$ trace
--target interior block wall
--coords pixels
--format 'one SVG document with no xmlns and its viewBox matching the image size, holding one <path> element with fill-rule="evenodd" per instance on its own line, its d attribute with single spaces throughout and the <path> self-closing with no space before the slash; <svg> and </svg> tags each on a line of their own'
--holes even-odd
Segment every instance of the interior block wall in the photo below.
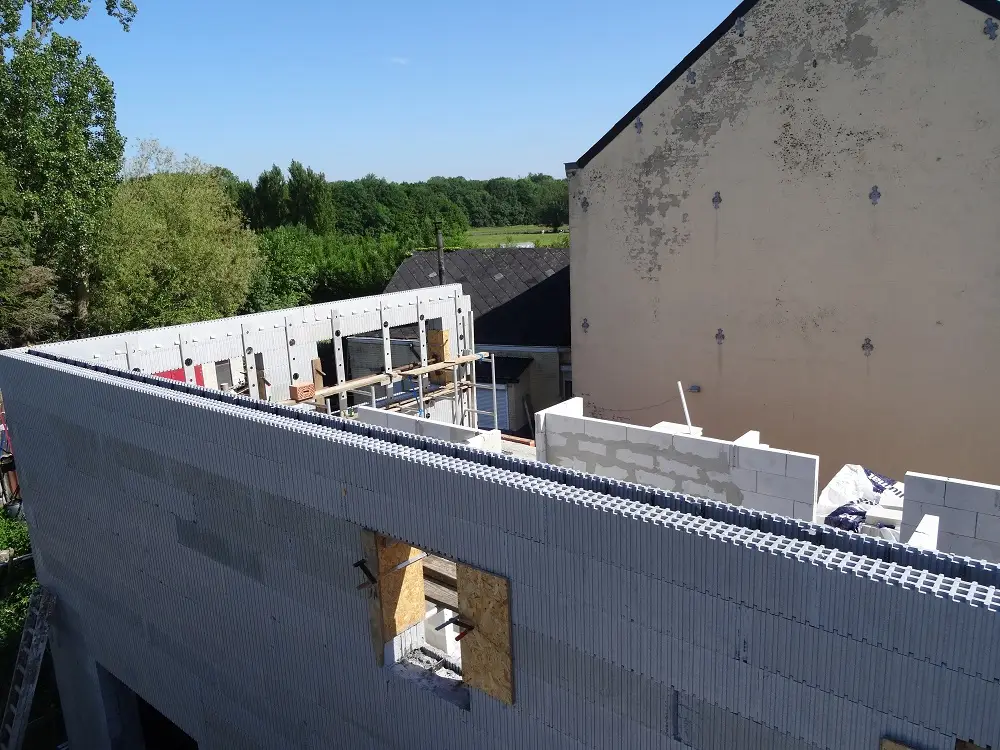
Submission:
<svg viewBox="0 0 1000 750">
<path fill-rule="evenodd" d="M 818 481 L 818 457 L 770 448 L 739 445 L 732 442 L 678 433 L 676 426 L 670 426 L 669 431 L 582 417 L 582 399 L 576 398 L 542 413 L 539 431 L 544 431 L 544 446 L 538 449 L 539 459 L 557 465 L 667 490 L 686 493 L 805 521 L 812 521 Z"/>
<path fill-rule="evenodd" d="M 182 727 L 206 750 L 238 748 L 443 748 L 581 750 L 585 748 L 847 750 L 877 746 L 883 736 L 922 750 L 954 750 L 956 736 L 1000 747 L 1000 601 L 995 584 L 1000 568 L 970 569 L 957 559 L 882 546 L 907 565 L 844 551 L 824 538 L 875 551 L 874 540 L 783 522 L 741 507 L 727 523 L 685 510 L 702 502 L 596 478 L 369 427 L 359 434 L 345 421 L 201 391 L 154 385 L 18 353 L 2 353 L 0 379 L 18 454 L 39 578 L 60 599 L 54 637 L 67 648 L 53 653 L 65 711 L 81 719 L 70 728 L 71 746 L 102 750 L 110 746 L 96 715 L 104 699 L 80 673 L 80 662 L 96 662 Z M 513 704 L 472 688 L 469 711 L 457 707 L 374 663 L 364 577 L 353 565 L 363 554 L 363 528 L 501 577 L 509 583 Z"/>
<path fill-rule="evenodd" d="M 1000 486 L 912 472 L 907 472 L 904 484 L 903 518 L 902 531 L 905 539 L 911 534 L 926 514 L 939 516 L 938 550 L 968 557 L 996 562 L 1000 561 Z"/>
<path fill-rule="evenodd" d="M 500 430 L 483 430 L 420 417 L 363 406 L 358 406 L 356 410 L 356 418 L 367 424 L 378 425 L 403 432 L 430 437 L 449 442 L 469 444 L 488 450 L 500 451 L 502 438 Z"/>
</svg>

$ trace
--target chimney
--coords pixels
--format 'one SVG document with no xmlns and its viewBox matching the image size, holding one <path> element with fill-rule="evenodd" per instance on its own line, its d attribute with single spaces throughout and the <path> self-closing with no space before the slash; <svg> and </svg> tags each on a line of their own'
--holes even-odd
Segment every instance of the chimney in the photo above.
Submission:
<svg viewBox="0 0 1000 750">
<path fill-rule="evenodd" d="M 444 285 L 444 246 L 442 228 L 442 222 L 440 218 L 436 218 L 434 221 L 436 232 L 438 263 L 438 275 L 439 285 Z"/>
</svg>

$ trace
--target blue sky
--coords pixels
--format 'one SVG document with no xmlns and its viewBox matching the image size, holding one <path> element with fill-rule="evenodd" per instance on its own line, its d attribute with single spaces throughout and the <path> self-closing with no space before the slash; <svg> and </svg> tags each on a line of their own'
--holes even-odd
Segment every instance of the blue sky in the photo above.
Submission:
<svg viewBox="0 0 1000 750">
<path fill-rule="evenodd" d="M 130 33 L 121 32 L 96 3 L 91 17 L 65 30 L 78 38 L 116 84 L 119 127 L 132 144 L 147 137 L 251 179 L 274 162 L 284 167 L 295 158 L 335 179 L 353 179 L 371 172 L 395 181 L 421 180 L 436 175 L 482 178 L 544 172 L 563 177 L 563 162 L 576 160 L 733 9 L 737 0 L 667 0 L 627 3 L 586 0 L 311 0 L 138 0 L 139 14 Z"/>
</svg>

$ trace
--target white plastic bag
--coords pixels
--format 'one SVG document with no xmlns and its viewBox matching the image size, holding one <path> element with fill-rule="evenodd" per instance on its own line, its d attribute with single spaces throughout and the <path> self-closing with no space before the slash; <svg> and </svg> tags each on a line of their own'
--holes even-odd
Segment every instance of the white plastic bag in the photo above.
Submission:
<svg viewBox="0 0 1000 750">
<path fill-rule="evenodd" d="M 859 531 L 864 524 L 893 526 L 895 517 L 901 515 L 903 484 L 858 465 L 845 465 L 821 492 L 814 509 L 814 522 L 833 526 L 851 531 Z"/>
</svg>

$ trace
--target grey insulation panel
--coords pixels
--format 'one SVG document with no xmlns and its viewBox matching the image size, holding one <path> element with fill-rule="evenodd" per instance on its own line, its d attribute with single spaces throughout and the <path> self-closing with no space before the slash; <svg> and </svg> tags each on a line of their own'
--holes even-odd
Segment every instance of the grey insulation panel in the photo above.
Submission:
<svg viewBox="0 0 1000 750">
<path fill-rule="evenodd" d="M 1000 746 L 1000 628 L 997 566 L 880 543 L 798 522 L 512 458 L 129 373 L 23 352 L 0 354 L 0 383 L 14 440 L 40 578 L 62 602 L 54 630 L 65 654 L 85 654 L 142 696 L 207 748 L 513 748 L 874 748 L 885 735 L 919 748 L 951 750 L 957 737 Z M 375 666 L 365 595 L 356 589 L 363 527 L 511 579 L 515 704 L 509 707 L 475 691 L 467 712 Z M 60 681 L 64 702 L 73 717 L 98 702 L 84 677 Z M 93 722 L 74 722 L 75 746 L 105 747 Z"/>
</svg>

